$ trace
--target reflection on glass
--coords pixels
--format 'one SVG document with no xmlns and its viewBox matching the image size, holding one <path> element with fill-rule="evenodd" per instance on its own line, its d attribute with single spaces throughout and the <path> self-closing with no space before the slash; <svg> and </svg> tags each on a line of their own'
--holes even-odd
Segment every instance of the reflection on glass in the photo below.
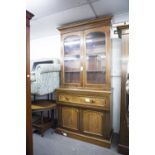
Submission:
<svg viewBox="0 0 155 155">
<path fill-rule="evenodd" d="M 80 55 L 80 37 L 76 35 L 74 35 L 72 36 L 66 37 L 64 40 L 64 54 L 65 56 L 70 55 Z"/>
<path fill-rule="evenodd" d="M 87 71 L 97 71 L 101 72 L 105 71 L 105 62 L 106 64 L 105 60 L 105 56 L 103 55 L 89 55 L 88 57 L 87 55 L 87 60 L 86 67 Z"/>
<path fill-rule="evenodd" d="M 87 54 L 96 54 L 105 52 L 105 33 L 101 32 L 91 32 L 93 33 L 89 33 L 86 38 L 86 42 Z"/>
<path fill-rule="evenodd" d="M 80 83 L 80 72 L 65 72 L 65 78 L 64 76 L 65 82 L 66 83 Z"/>
<path fill-rule="evenodd" d="M 129 73 L 127 73 L 126 82 L 126 91 L 125 96 L 126 94 L 125 101 L 126 107 L 127 121 L 128 126 L 129 124 Z"/>
<path fill-rule="evenodd" d="M 64 77 L 65 83 L 80 83 L 80 37 L 76 35 L 71 35 L 73 36 L 66 37 L 64 40 Z"/>
<path fill-rule="evenodd" d="M 77 57 L 68 57 L 64 59 L 64 68 L 65 72 L 71 72 L 80 71 L 80 56 L 75 56 Z"/>
<path fill-rule="evenodd" d="M 105 79 L 106 69 L 105 70 L 106 60 L 105 43 L 105 33 L 103 32 L 91 32 L 93 33 L 89 33 L 86 37 L 86 63 L 87 79 L 87 83 L 94 84 L 101 84 L 105 83 Z"/>
</svg>

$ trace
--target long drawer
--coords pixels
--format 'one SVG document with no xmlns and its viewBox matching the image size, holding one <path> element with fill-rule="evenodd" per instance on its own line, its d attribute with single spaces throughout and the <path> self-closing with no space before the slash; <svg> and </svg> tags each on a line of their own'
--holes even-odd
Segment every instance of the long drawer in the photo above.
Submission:
<svg viewBox="0 0 155 155">
<path fill-rule="evenodd" d="M 108 102 L 107 101 L 106 97 L 101 98 L 99 97 L 93 97 L 81 96 L 77 96 L 65 94 L 59 94 L 58 97 L 58 101 L 60 102 L 73 103 L 77 104 L 90 105 L 95 106 L 104 107 L 108 108 L 109 106 Z"/>
</svg>

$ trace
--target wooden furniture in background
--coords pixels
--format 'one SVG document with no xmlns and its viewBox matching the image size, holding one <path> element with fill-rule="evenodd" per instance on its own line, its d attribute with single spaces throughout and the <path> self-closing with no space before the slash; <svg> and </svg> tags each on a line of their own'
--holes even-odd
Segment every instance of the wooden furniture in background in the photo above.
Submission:
<svg viewBox="0 0 155 155">
<path fill-rule="evenodd" d="M 61 88 L 57 89 L 56 91 L 58 110 L 58 125 L 57 132 L 61 134 L 86 141 L 92 143 L 103 146 L 110 147 L 111 143 L 112 129 L 112 114 L 111 91 L 111 80 L 110 76 L 111 56 L 110 28 L 111 17 L 109 16 L 104 17 L 72 24 L 68 25 L 58 28 L 61 33 L 62 52 L 61 67 Z"/>
<path fill-rule="evenodd" d="M 41 112 L 41 118 L 37 120 L 32 123 L 32 126 L 38 130 L 39 130 L 39 133 L 43 136 L 44 131 L 47 130 L 47 129 L 52 127 L 53 124 L 54 126 L 54 122 L 51 121 L 54 121 L 54 111 L 56 108 L 56 104 L 52 103 L 54 102 L 48 101 L 37 101 L 33 103 L 32 102 L 31 108 L 32 106 L 32 112 Z M 48 112 L 48 117 L 44 117 L 43 114 L 45 111 Z M 51 113 L 51 117 L 50 118 L 49 113 Z"/>
<path fill-rule="evenodd" d="M 33 16 L 34 15 L 27 11 L 26 12 L 26 155 L 33 155 L 32 138 L 32 120 L 31 103 L 31 98 L 30 81 L 30 20 Z"/>
<path fill-rule="evenodd" d="M 120 135 L 119 144 L 118 148 L 120 153 L 125 154 L 129 154 L 129 119 L 129 111 L 128 107 L 129 101 L 129 95 L 126 90 L 126 83 L 129 77 L 128 72 L 128 66 L 129 48 L 129 25 L 125 25 L 117 28 L 120 36 L 122 40 L 122 51 L 121 58 L 122 62 L 121 63 L 121 106 L 120 129 Z"/>
</svg>

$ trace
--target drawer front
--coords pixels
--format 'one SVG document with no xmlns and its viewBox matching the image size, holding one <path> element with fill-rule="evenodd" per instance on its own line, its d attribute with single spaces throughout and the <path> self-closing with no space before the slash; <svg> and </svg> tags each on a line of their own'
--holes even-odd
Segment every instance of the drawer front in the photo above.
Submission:
<svg viewBox="0 0 155 155">
<path fill-rule="evenodd" d="M 61 94 L 58 96 L 58 100 L 61 102 L 80 104 L 89 105 L 99 106 L 104 107 L 108 107 L 108 105 L 106 101 L 106 98 L 89 97 L 83 96 L 77 96 L 71 95 Z"/>
</svg>

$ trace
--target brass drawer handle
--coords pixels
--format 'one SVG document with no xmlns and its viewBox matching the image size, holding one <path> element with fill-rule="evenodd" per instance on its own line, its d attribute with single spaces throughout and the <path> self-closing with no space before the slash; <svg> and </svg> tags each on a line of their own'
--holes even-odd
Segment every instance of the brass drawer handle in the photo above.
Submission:
<svg viewBox="0 0 155 155">
<path fill-rule="evenodd" d="M 85 102 L 90 103 L 95 103 L 95 101 L 93 99 L 85 98 Z"/>
<path fill-rule="evenodd" d="M 91 100 L 91 103 L 95 103 L 95 101 L 93 100 Z"/>
<path fill-rule="evenodd" d="M 68 101 L 70 99 L 68 97 L 62 96 L 60 94 L 59 99 L 64 101 Z"/>
<path fill-rule="evenodd" d="M 65 100 L 69 101 L 69 98 L 67 97 L 65 97 Z"/>
<path fill-rule="evenodd" d="M 85 98 L 85 102 L 90 102 L 90 99 L 89 98 Z"/>
</svg>

